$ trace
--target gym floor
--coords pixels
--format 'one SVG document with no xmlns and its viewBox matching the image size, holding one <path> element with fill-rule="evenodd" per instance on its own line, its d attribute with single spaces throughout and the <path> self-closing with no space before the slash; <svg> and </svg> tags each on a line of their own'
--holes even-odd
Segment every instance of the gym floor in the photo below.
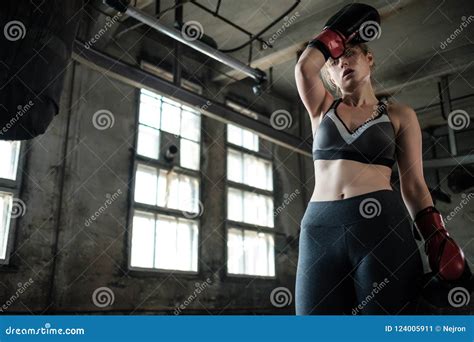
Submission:
<svg viewBox="0 0 474 342">
<path fill-rule="evenodd" d="M 295 311 L 295 289 L 300 223 L 315 186 L 314 167 L 311 155 L 312 133 L 310 120 L 296 89 L 294 69 L 305 44 L 322 28 L 328 17 L 349 1 L 314 0 L 220 1 L 132 0 L 130 5 L 154 18 L 164 26 L 181 33 L 182 42 L 98 0 L 92 0 L 64 10 L 64 25 L 77 24 L 68 56 L 55 34 L 40 38 L 33 62 L 24 62 L 30 69 L 21 76 L 21 84 L 37 96 L 41 91 L 39 83 L 57 84 L 57 112 L 45 131 L 30 139 L 0 140 L 0 312 L 18 314 L 293 315 Z M 374 88 L 376 95 L 409 105 L 416 111 L 422 132 L 424 175 L 437 207 L 448 220 L 447 229 L 462 248 L 469 263 L 474 263 L 474 61 L 474 2 L 466 0 L 366 0 L 382 14 L 381 36 L 369 43 L 375 57 Z M 3 44 L 23 42 L 33 30 L 28 21 L 48 13 L 48 4 L 27 1 L 18 6 L 24 10 L 20 19 L 14 15 L 2 19 Z M 5 96 L 11 80 L 2 75 L 1 101 L 12 100 L 21 116 L 42 101 L 33 96 L 31 103 L 17 91 Z M 426 312 L 437 314 L 473 314 L 474 299 L 462 307 L 426 308 Z M 62 58 L 63 66 L 48 80 L 38 76 Z M 54 58 L 40 47 L 55 41 Z M 215 52 L 209 55 L 191 46 L 198 42 Z M 396 190 L 400 183 L 395 165 L 391 182 Z M 3 47 L 2 69 L 11 69 L 7 56 Z M 460 122 L 454 129 L 449 124 L 455 115 Z M 219 53 L 229 58 L 224 61 L 215 60 Z M 429 271 L 427 260 L 423 258 L 425 271 Z"/>
</svg>

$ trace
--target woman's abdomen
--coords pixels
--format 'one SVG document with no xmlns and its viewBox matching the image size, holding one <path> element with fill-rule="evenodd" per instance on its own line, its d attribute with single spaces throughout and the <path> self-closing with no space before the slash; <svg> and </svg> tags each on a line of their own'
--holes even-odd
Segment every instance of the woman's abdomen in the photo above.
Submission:
<svg viewBox="0 0 474 342">
<path fill-rule="evenodd" d="M 378 190 L 386 189 L 391 190 L 390 179 L 392 170 L 385 166 L 366 164 L 349 160 L 318 160 L 314 162 L 315 170 L 315 186 L 311 201 L 322 201 L 343 199 Z"/>
</svg>

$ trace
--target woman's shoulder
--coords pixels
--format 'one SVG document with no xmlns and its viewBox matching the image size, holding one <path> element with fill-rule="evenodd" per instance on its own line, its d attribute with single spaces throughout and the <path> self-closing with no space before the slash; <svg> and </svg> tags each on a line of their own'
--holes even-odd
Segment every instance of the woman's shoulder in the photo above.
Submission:
<svg viewBox="0 0 474 342">
<path fill-rule="evenodd" d="M 396 115 L 411 115 L 415 112 L 414 111 L 412 107 L 406 104 L 398 102 L 392 100 L 388 100 L 387 103 L 389 109 Z"/>
<path fill-rule="evenodd" d="M 405 123 L 409 123 L 414 121 L 412 120 L 417 120 L 416 114 L 413 108 L 409 105 L 391 100 L 386 102 L 387 106 L 387 113 L 394 127 L 397 134 L 400 128 Z"/>
</svg>

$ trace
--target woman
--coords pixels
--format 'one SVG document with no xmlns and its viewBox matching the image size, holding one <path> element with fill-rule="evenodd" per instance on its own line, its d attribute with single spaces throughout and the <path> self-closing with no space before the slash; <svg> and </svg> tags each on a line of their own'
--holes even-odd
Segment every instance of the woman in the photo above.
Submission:
<svg viewBox="0 0 474 342">
<path fill-rule="evenodd" d="M 371 81 L 371 73 L 375 60 L 358 28 L 365 22 L 379 22 L 378 12 L 368 5 L 352 4 L 345 7 L 330 19 L 321 33 L 312 40 L 299 59 L 295 71 L 298 92 L 310 116 L 314 135 L 313 152 L 315 175 L 315 189 L 301 223 L 301 230 L 296 285 L 296 314 L 393 314 L 410 313 L 417 294 L 416 280 L 423 275 L 422 260 L 412 232 L 411 218 L 415 218 L 415 224 L 424 237 L 431 267 L 442 276 L 454 278 L 459 277 L 464 261 L 462 253 L 444 228 L 440 214 L 435 208 L 423 175 L 420 125 L 413 109 L 405 105 L 380 101 L 376 98 Z M 394 161 L 398 164 L 402 200 L 389 184 Z M 328 81 L 338 89 L 341 95 L 335 99 L 325 88 L 319 77 L 319 71 L 324 71 Z M 403 203 L 409 211 L 407 216 Z"/>
</svg>

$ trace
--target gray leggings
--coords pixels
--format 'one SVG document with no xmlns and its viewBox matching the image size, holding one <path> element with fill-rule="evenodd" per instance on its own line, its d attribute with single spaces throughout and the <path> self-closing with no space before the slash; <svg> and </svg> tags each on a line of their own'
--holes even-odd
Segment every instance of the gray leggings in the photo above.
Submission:
<svg viewBox="0 0 474 342">
<path fill-rule="evenodd" d="M 419 295 L 415 280 L 423 275 L 423 266 L 420 253 L 412 232 L 412 221 L 397 191 L 379 190 L 340 200 L 310 202 L 302 219 L 299 243 L 299 253 L 296 278 L 295 305 L 297 315 L 346 314 L 350 315 L 363 314 L 373 315 L 378 314 L 413 314 L 415 300 Z"/>
</svg>

